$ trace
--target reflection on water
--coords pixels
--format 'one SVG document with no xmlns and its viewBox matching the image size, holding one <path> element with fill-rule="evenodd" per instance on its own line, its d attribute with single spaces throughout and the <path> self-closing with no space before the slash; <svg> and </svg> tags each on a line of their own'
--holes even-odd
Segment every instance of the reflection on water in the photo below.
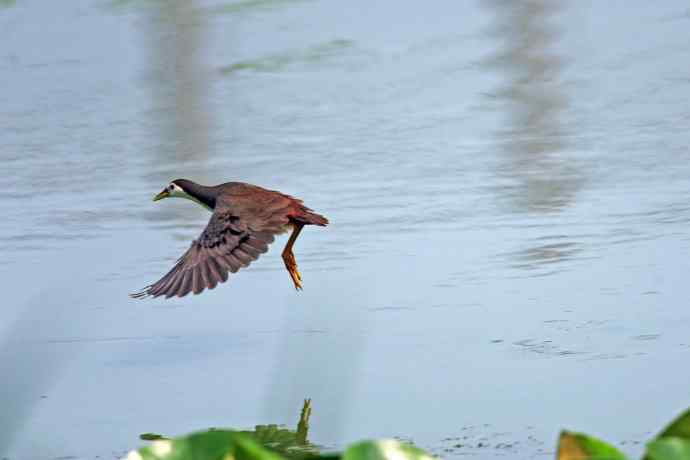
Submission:
<svg viewBox="0 0 690 460">
<path fill-rule="evenodd" d="M 514 267 L 519 268 L 533 268 L 538 265 L 558 263 L 572 258 L 582 251 L 577 243 L 564 241 L 562 242 L 549 243 L 525 249 L 510 255 L 515 259 Z"/>
<path fill-rule="evenodd" d="M 562 7 L 562 1 L 533 0 L 522 2 L 513 2 L 506 0 L 486 0 L 485 5 L 490 8 L 495 17 L 492 34 L 500 45 L 496 54 L 484 62 L 488 68 L 499 70 L 505 81 L 504 86 L 496 90 L 492 96 L 507 113 L 506 124 L 496 133 L 497 143 L 504 152 L 505 163 L 500 167 L 501 173 L 510 179 L 510 184 L 501 191 L 502 196 L 509 196 L 518 209 L 533 212 L 549 212 L 561 209 L 570 203 L 581 184 L 580 171 L 573 165 L 573 160 L 564 155 L 567 139 L 564 112 L 568 106 L 567 96 L 563 93 L 560 73 L 563 63 L 554 50 L 560 34 L 550 18 Z"/>
<path fill-rule="evenodd" d="M 207 11 L 212 14 L 234 14 L 256 12 L 269 10 L 283 6 L 287 7 L 297 3 L 307 2 L 312 0 L 236 0 L 238 1 L 226 2 L 219 5 L 215 5 L 207 7 Z"/>
<path fill-rule="evenodd" d="M 266 72 L 280 71 L 291 65 L 298 64 L 307 64 L 312 63 L 317 64 L 326 59 L 337 57 L 355 45 L 351 40 L 337 39 L 331 41 L 312 46 L 303 51 L 292 51 L 252 60 L 242 61 L 220 68 L 220 72 L 226 75 L 245 70 L 249 71 Z"/>
<path fill-rule="evenodd" d="M 150 46 L 151 59 L 146 80 L 153 99 L 153 105 L 148 114 L 158 142 L 152 147 L 151 164 L 143 174 L 150 186 L 150 193 L 154 194 L 176 178 L 190 178 L 199 183 L 209 183 L 211 172 L 208 159 L 211 125 L 213 121 L 213 109 L 209 103 L 210 69 L 203 57 L 208 33 L 200 7 L 196 1 L 176 0 L 156 2 L 146 11 L 149 16 L 148 27 L 144 32 Z M 155 206 L 155 212 L 147 215 L 163 226 L 159 231 L 167 231 L 170 226 L 174 227 L 173 235 L 180 241 L 189 241 L 202 231 L 204 225 L 202 216 L 201 227 L 194 217 L 203 214 L 193 207 L 164 206 L 170 203 L 166 203 L 162 206 Z"/>
<path fill-rule="evenodd" d="M 504 0 L 486 0 L 485 5 L 493 12 L 494 22 L 491 35 L 500 45 L 495 55 L 485 61 L 487 68 L 499 71 L 505 84 L 492 94 L 492 99 L 505 114 L 506 121 L 496 133 L 496 143 L 502 152 L 502 161 L 498 167 L 498 175 L 507 178 L 498 187 L 499 196 L 520 212 L 545 214 L 545 219 L 572 204 L 584 181 L 583 170 L 576 165 L 578 161 L 568 143 L 568 128 L 565 116 L 568 106 L 568 98 L 564 91 L 560 73 L 564 63 L 554 50 L 561 35 L 552 18 L 565 6 L 562 1 L 531 0 L 526 2 L 512 2 Z M 515 268 L 531 269 L 572 259 L 583 252 L 583 243 L 560 235 L 541 236 L 526 243 L 527 247 L 507 254 Z M 553 268 L 541 271 L 539 277 L 558 273 Z M 543 239 L 558 240 L 544 244 Z"/>
<path fill-rule="evenodd" d="M 209 127 L 211 111 L 207 103 L 209 83 L 208 67 L 202 57 L 207 32 L 195 1 L 176 0 L 156 3 L 156 10 L 151 16 L 149 37 L 151 45 L 152 60 L 148 82 L 154 95 L 154 105 L 151 112 L 152 121 L 160 126 L 160 148 L 156 151 L 159 161 L 153 166 L 175 168 L 184 163 L 203 164 L 209 150 Z"/>
</svg>

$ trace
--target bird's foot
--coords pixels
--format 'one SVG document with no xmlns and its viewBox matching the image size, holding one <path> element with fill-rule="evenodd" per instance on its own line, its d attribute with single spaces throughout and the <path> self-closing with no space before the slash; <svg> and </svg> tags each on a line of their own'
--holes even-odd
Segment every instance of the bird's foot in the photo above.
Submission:
<svg viewBox="0 0 690 460">
<path fill-rule="evenodd" d="M 282 255 L 286 268 L 294 284 L 296 290 L 302 290 L 301 276 L 297 268 L 297 265 L 293 253 L 289 252 Z"/>
</svg>

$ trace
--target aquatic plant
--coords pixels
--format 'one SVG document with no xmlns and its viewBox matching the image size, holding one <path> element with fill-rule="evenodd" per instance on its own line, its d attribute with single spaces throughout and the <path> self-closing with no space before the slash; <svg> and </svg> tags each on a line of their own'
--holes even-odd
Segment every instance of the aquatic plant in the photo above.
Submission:
<svg viewBox="0 0 690 460">
<path fill-rule="evenodd" d="M 150 445 L 129 453 L 125 460 L 284 460 L 288 457 L 313 460 L 430 460 L 434 457 L 425 451 L 407 443 L 396 440 L 367 440 L 350 445 L 342 453 L 321 453 L 319 447 L 310 443 L 307 439 L 311 407 L 310 400 L 305 400 L 296 431 L 274 425 L 259 425 L 253 430 L 240 431 L 220 429 L 211 429 L 172 439 L 152 433 L 141 434 L 142 439 L 152 440 Z M 643 460 L 690 460 L 690 408 L 674 420 L 647 444 Z M 628 460 L 626 456 L 613 446 L 589 435 L 562 430 L 559 438 L 556 460 Z"/>
<path fill-rule="evenodd" d="M 647 443 L 643 460 L 690 460 L 690 409 L 687 409 L 667 426 L 660 433 Z M 594 437 L 580 433 L 561 431 L 556 459 L 561 460 L 627 460 L 628 458 L 616 448 Z"/>
</svg>

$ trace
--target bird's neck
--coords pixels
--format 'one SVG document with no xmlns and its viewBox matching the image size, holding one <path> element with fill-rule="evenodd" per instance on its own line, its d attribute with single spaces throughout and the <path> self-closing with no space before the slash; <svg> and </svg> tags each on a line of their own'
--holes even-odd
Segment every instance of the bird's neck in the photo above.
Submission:
<svg viewBox="0 0 690 460">
<path fill-rule="evenodd" d="M 184 190 L 190 199 L 197 202 L 210 211 L 214 210 L 216 203 L 216 198 L 218 194 L 216 187 L 205 186 L 191 182 L 184 183 Z"/>
</svg>

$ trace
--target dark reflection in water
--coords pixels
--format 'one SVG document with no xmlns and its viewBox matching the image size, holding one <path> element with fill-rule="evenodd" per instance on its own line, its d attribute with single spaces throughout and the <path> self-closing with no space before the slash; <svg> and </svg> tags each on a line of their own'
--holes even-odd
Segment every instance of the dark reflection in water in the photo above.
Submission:
<svg viewBox="0 0 690 460">
<path fill-rule="evenodd" d="M 145 176 L 151 187 L 151 193 L 157 192 L 171 180 L 180 177 L 188 177 L 202 183 L 209 181 L 208 153 L 212 115 L 207 92 L 210 85 L 210 74 L 203 58 L 208 27 L 205 18 L 196 1 L 177 0 L 156 3 L 152 9 L 146 35 L 151 55 L 147 78 L 148 86 L 153 98 L 153 106 L 149 112 L 150 119 L 149 124 L 160 141 L 154 144 L 150 157 L 154 160 Z M 156 214 L 148 214 L 157 221 L 166 222 L 178 228 L 194 216 L 202 216 L 203 212 L 192 206 L 170 206 L 168 202 L 156 207 Z M 198 225 L 194 224 L 173 235 L 183 241 L 196 233 Z"/>
<path fill-rule="evenodd" d="M 210 14 L 219 15 L 233 15 L 245 13 L 254 13 L 264 11 L 268 11 L 277 8 L 290 5 L 308 2 L 310 0 L 242 0 L 236 1 L 226 2 L 222 4 L 207 7 L 206 12 Z"/>
<path fill-rule="evenodd" d="M 554 50 L 560 36 L 554 18 L 564 5 L 558 1 L 532 0 L 525 2 L 515 2 L 500 0 L 486 0 L 485 5 L 492 10 L 495 20 L 491 35 L 499 44 L 498 51 L 484 63 L 490 68 L 500 73 L 504 83 L 493 95 L 501 111 L 505 113 L 504 122 L 495 133 L 495 141 L 500 152 L 497 175 L 501 178 L 494 186 L 499 196 L 515 211 L 529 214 L 531 221 L 517 223 L 520 228 L 533 224 L 532 219 L 547 219 L 541 223 L 547 233 L 527 242 L 525 247 L 506 254 L 513 268 L 524 269 L 543 268 L 547 270 L 530 276 L 546 276 L 558 273 L 552 266 L 578 257 L 583 249 L 582 242 L 573 240 L 558 233 L 549 235 L 555 223 L 550 220 L 554 213 L 559 213 L 572 204 L 583 183 L 583 172 L 572 152 L 573 146 L 569 144 L 567 120 L 568 97 L 563 90 L 560 73 L 564 63 Z"/>
<path fill-rule="evenodd" d="M 499 42 L 499 49 L 491 58 L 485 61 L 486 66 L 500 72 L 506 83 L 492 95 L 506 113 L 506 123 L 496 133 L 496 142 L 504 154 L 499 173 L 509 178 L 509 184 L 499 191 L 501 195 L 510 198 L 513 206 L 518 210 L 532 212 L 551 212 L 560 210 L 571 203 L 582 182 L 579 170 L 565 154 L 567 129 L 564 125 L 564 112 L 568 105 L 568 99 L 562 91 L 559 75 L 563 62 L 552 50 L 559 36 L 551 18 L 563 5 L 557 1 L 533 0 L 525 2 L 514 2 L 506 0 L 486 0 L 485 5 L 493 11 L 495 20 L 491 35 Z"/>
<path fill-rule="evenodd" d="M 330 41 L 314 45 L 304 50 L 286 52 L 264 57 L 249 60 L 239 61 L 227 66 L 221 67 L 220 72 L 225 75 L 230 75 L 242 71 L 269 72 L 277 72 L 296 64 L 318 64 L 325 60 L 337 58 L 341 58 L 343 54 L 354 47 L 354 42 L 350 40 L 340 39 L 336 39 Z"/>
<path fill-rule="evenodd" d="M 580 252 L 580 249 L 576 243 L 570 242 L 557 242 L 529 248 L 514 254 L 517 261 L 515 266 L 519 268 L 530 268 L 535 264 L 549 264 L 558 262 L 572 258 Z"/>
</svg>

